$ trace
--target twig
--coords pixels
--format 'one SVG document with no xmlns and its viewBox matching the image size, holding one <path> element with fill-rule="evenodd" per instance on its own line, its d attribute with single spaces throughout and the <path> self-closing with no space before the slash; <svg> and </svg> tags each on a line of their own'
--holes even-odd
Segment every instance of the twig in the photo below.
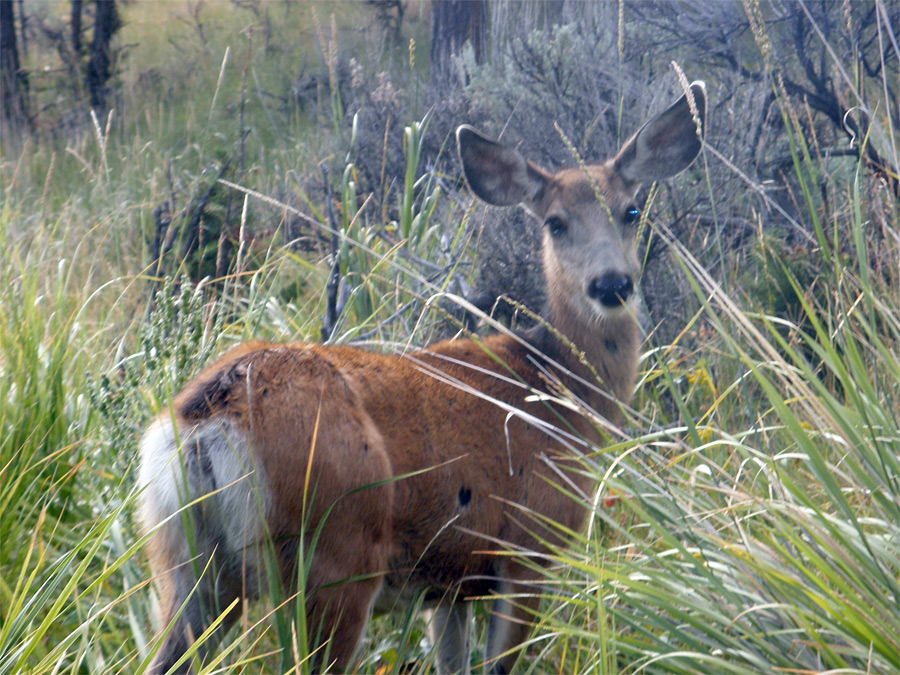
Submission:
<svg viewBox="0 0 900 675">
<path fill-rule="evenodd" d="M 326 287 L 326 309 L 321 332 L 323 342 L 328 342 L 335 328 L 339 315 L 337 304 L 338 300 L 338 291 L 340 284 L 340 240 L 337 220 L 327 167 L 323 162 L 320 166 L 326 190 L 326 208 L 331 235 L 331 269 Z"/>
<path fill-rule="evenodd" d="M 420 298 L 414 298 L 402 306 L 384 320 L 378 323 L 377 327 L 372 329 L 349 340 L 348 343 L 356 343 L 368 340 L 382 330 L 386 326 L 404 314 L 415 305 L 420 302 Z"/>
</svg>

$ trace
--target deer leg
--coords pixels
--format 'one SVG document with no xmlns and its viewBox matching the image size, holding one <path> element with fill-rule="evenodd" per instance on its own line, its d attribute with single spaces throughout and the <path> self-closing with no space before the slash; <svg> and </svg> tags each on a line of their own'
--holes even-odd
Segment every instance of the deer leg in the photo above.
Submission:
<svg viewBox="0 0 900 675">
<path fill-rule="evenodd" d="M 336 581 L 334 585 L 316 590 L 308 597 L 306 606 L 308 645 L 310 656 L 309 668 L 311 672 L 331 670 L 335 672 L 345 672 L 349 670 L 370 616 L 375 597 L 381 586 L 381 578 L 370 578 L 359 581 L 348 582 Z"/>
<path fill-rule="evenodd" d="M 212 571 L 208 570 L 195 589 L 194 574 L 181 568 L 172 572 L 174 579 L 165 601 L 161 628 L 165 629 L 180 610 L 180 614 L 165 638 L 147 672 L 162 675 L 170 671 L 195 640 L 201 636 L 215 619 L 236 599 L 236 605 L 229 610 L 212 635 L 199 646 L 195 656 L 201 663 L 207 652 L 213 648 L 241 614 L 241 593 L 224 592 L 222 588 L 215 590 L 215 583 L 211 581 Z M 176 673 L 189 672 L 191 659 L 180 665 Z"/>
<path fill-rule="evenodd" d="M 428 627 L 430 639 L 437 649 L 436 670 L 438 675 L 460 674 L 466 675 L 470 674 L 470 630 L 472 618 L 471 602 L 455 601 L 451 598 L 446 598 L 434 609 Z"/>
<path fill-rule="evenodd" d="M 310 654 L 309 669 L 313 672 L 328 670 L 335 672 L 349 672 L 377 595 L 383 583 L 383 575 L 387 567 L 389 544 L 382 527 L 358 527 L 351 522 L 354 517 L 359 520 L 363 505 L 372 513 L 378 510 L 371 505 L 358 503 L 373 492 L 363 491 L 358 493 L 356 502 L 348 502 L 333 512 L 325 527 L 334 529 L 317 541 L 305 582 L 307 644 Z M 384 514 L 377 514 L 379 522 L 383 524 Z"/>
<path fill-rule="evenodd" d="M 531 629 L 531 621 L 540 601 L 540 596 L 530 594 L 531 584 L 520 582 L 509 575 L 519 573 L 523 574 L 527 571 L 517 566 L 504 565 L 506 574 L 501 577 L 496 592 L 499 596 L 494 600 L 491 610 L 485 654 L 485 672 L 500 675 L 512 672 L 519 655 L 516 646 L 523 644 L 528 637 Z"/>
<path fill-rule="evenodd" d="M 161 628 L 174 622 L 149 668 L 152 673 L 168 673 L 189 648 L 230 605 L 237 601 L 207 641 L 196 650 L 200 659 L 216 643 L 240 614 L 239 607 L 244 597 L 255 598 L 258 594 L 258 552 L 254 543 L 261 537 L 259 504 L 250 497 L 248 443 L 229 423 L 213 420 L 183 433 L 184 443 L 178 448 L 171 423 L 163 419 L 150 428 L 142 443 L 143 462 L 140 482 L 146 487 L 141 517 L 146 531 L 155 530 L 148 549 L 152 569 L 162 584 Z M 178 672 L 187 672 L 190 664 L 182 663 Z"/>
</svg>

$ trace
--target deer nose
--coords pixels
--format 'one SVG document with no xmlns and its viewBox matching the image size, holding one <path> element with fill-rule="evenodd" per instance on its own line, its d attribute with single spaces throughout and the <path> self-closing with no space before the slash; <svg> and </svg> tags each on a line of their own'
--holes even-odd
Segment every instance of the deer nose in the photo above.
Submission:
<svg viewBox="0 0 900 675">
<path fill-rule="evenodd" d="M 596 300 L 605 307 L 613 308 L 625 303 L 634 291 L 634 285 L 630 276 L 612 272 L 593 278 L 587 285 L 587 295 Z"/>
</svg>

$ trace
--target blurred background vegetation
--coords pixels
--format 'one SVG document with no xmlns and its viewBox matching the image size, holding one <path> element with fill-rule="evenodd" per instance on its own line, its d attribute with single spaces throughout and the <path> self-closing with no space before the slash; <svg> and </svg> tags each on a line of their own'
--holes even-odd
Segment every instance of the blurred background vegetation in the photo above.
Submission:
<svg viewBox="0 0 900 675">
<path fill-rule="evenodd" d="M 453 299 L 458 296 L 509 324 L 529 321 L 519 306 L 540 309 L 539 226 L 521 212 L 503 213 L 472 204 L 455 161 L 451 131 L 471 123 L 549 167 L 574 162 L 566 140 L 586 159 L 605 158 L 647 118 L 680 93 L 679 73 L 707 82 L 710 105 L 705 152 L 689 173 L 641 191 L 645 348 L 638 399 L 620 438 L 584 461 L 599 485 L 590 531 L 552 557 L 533 640 L 521 657 L 521 672 L 895 672 L 900 670 L 900 236 L 898 126 L 900 5 L 882 0 L 702 0 L 698 1 L 370 0 L 365 2 L 0 0 L 0 673 L 141 672 L 156 636 L 150 619 L 154 602 L 134 521 L 134 463 L 141 430 L 199 368 L 230 345 L 249 338 L 331 341 L 392 352 L 482 325 Z M 433 662 L 419 622 L 412 615 L 377 618 L 367 636 L 360 672 L 428 672 Z M 232 633 L 234 648 L 215 666 L 227 672 L 286 670 L 294 649 L 290 630 L 272 630 L 264 602 Z"/>
</svg>

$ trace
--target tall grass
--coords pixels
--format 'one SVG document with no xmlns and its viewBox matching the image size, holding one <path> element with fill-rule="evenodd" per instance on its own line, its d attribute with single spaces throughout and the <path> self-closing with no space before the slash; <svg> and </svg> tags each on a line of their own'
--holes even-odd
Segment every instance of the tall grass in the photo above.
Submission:
<svg viewBox="0 0 900 675">
<path fill-rule="evenodd" d="M 211 23 L 187 85 L 162 72 L 153 86 L 202 93 L 183 105 L 143 105 L 134 79 L 128 119 L 98 120 L 85 135 L 6 159 L 0 169 L 6 186 L 0 211 L 0 524 L 0 673 L 142 672 L 160 636 L 151 622 L 155 601 L 141 553 L 145 541 L 134 525 L 133 463 L 140 429 L 208 358 L 241 338 L 317 339 L 330 301 L 342 307 L 329 339 L 385 349 L 431 340 L 444 318 L 436 297 L 466 287 L 465 257 L 472 233 L 469 214 L 446 196 L 418 156 L 427 121 L 405 120 L 406 173 L 397 178 L 395 222 L 374 211 L 357 189 L 353 128 L 342 125 L 337 112 L 323 123 L 338 130 L 334 145 L 304 136 L 311 123 L 300 115 L 280 119 L 277 105 L 263 93 L 279 74 L 256 67 L 268 47 L 261 32 L 224 42 Z M 865 165 L 818 156 L 773 73 L 774 90 L 790 131 L 804 215 L 817 244 L 804 262 L 816 275 L 811 284 L 776 249 L 767 257 L 797 309 L 794 322 L 766 314 L 754 300 L 722 288 L 676 241 L 669 241 L 703 304 L 674 345 L 648 346 L 638 402 L 622 438 L 586 457 L 581 467 L 599 484 L 587 534 L 570 533 L 574 544 L 532 562 L 544 581 L 533 590 L 546 596 L 519 668 L 524 672 L 819 672 L 891 672 L 900 670 L 900 293 L 900 212 L 895 199 Z M 296 212 L 283 196 L 296 189 L 282 174 L 326 161 L 331 198 L 306 195 L 303 216 L 335 245 L 316 259 L 275 238 L 261 246 L 244 239 L 233 269 L 222 279 L 185 281 L 177 261 L 157 280 L 146 252 L 152 208 L 175 193 L 185 199 L 227 156 L 251 158 L 219 188 L 235 200 L 235 220 L 248 229 Z M 273 587 L 274 600 L 244 614 L 224 650 L 203 669 L 302 671 L 306 652 L 302 606 Z M 376 620 L 367 640 L 359 672 L 429 671 L 433 659 L 416 615 L 421 599 L 404 613 Z M 873 90 L 867 110 L 883 110 L 892 100 Z M 344 282 L 333 299 L 327 289 L 335 266 Z M 873 117 L 873 137 L 892 139 L 892 131 Z M 711 170 L 729 170 L 711 150 L 705 158 Z M 297 56 L 283 45 L 282 65 Z M 255 128 L 242 146 L 243 124 Z"/>
<path fill-rule="evenodd" d="M 675 344 L 653 351 L 647 362 L 644 406 L 633 417 L 634 428 L 648 430 L 599 452 L 584 468 L 595 475 L 608 507 L 594 508 L 594 535 L 578 537 L 572 551 L 556 551 L 544 591 L 551 601 L 537 619 L 532 670 L 567 672 L 896 672 L 900 667 L 900 385 L 897 274 L 900 257 L 900 211 L 888 187 L 872 177 L 864 163 L 830 162 L 810 149 L 791 101 L 779 91 L 785 122 L 792 134 L 795 173 L 802 188 L 804 215 L 818 243 L 808 263 L 817 271 L 812 285 L 799 284 L 785 256 L 771 258 L 799 312 L 795 323 L 757 311 L 752 299 L 733 298 L 666 230 L 661 232 L 676 252 L 704 307 L 692 326 Z M 868 111 L 890 104 L 890 100 L 866 101 Z M 684 357 L 701 350 L 702 360 Z"/>
<path fill-rule="evenodd" d="M 127 479 L 96 445 L 97 423 L 89 402 L 88 371 L 97 364 L 93 350 L 98 343 L 89 306 L 103 290 L 94 287 L 90 266 L 78 265 L 79 249 L 62 223 L 40 219 L 27 241 L 17 229 L 26 218 L 6 204 L 0 213 L 0 231 L 6 244 L 0 258 L 3 316 L 0 322 L 0 459 L 0 567 L 3 571 L 0 587 L 0 672 L 12 673 L 47 670 L 69 671 L 76 663 L 93 670 L 109 656 L 122 661 L 123 651 L 107 650 L 110 635 L 97 628 L 116 625 L 109 617 L 118 611 L 120 619 L 138 607 L 128 589 L 138 586 L 143 576 L 126 563 L 139 546 L 130 533 L 123 535 L 121 515 L 130 502 Z M 138 611 L 133 617 L 137 628 L 147 618 Z M 130 630 L 120 620 L 118 630 Z M 93 639 L 96 630 L 105 638 Z"/>
</svg>

